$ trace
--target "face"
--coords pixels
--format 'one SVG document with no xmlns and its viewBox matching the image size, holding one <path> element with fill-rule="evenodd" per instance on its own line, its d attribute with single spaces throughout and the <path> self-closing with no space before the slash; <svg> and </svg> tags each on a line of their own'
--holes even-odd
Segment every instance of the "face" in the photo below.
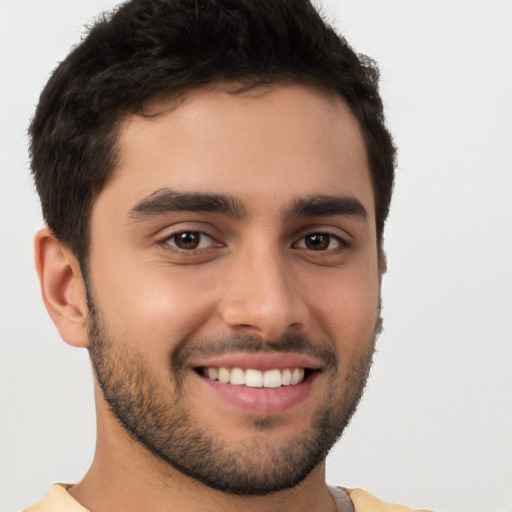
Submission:
<svg viewBox="0 0 512 512">
<path fill-rule="evenodd" d="M 371 361 L 379 316 L 380 269 L 375 229 L 374 199 L 364 145 L 358 124 L 343 101 L 299 85 L 286 85 L 233 95 L 222 90 L 190 92 L 176 108 L 159 105 L 154 117 L 131 116 L 123 124 L 119 139 L 120 162 L 116 175 L 99 196 L 92 210 L 90 263 L 88 276 L 90 353 L 104 397 L 127 432 L 156 457 L 213 488 L 240 494 L 263 494 L 296 485 L 320 464 L 348 421 L 360 398 Z"/>
</svg>

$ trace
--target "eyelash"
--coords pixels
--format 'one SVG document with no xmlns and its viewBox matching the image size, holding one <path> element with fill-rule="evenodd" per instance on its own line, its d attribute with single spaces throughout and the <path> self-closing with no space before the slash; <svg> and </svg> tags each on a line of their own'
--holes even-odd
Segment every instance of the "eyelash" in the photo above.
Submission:
<svg viewBox="0 0 512 512">
<path fill-rule="evenodd" d="M 215 239 L 211 236 L 201 231 L 187 230 L 177 232 L 165 237 L 160 243 L 165 246 L 171 246 L 175 250 L 179 251 L 183 253 L 192 253 L 193 251 L 207 249 L 213 245 L 215 245 Z M 199 236 L 198 246 L 190 248 L 182 248 L 177 246 L 176 240 L 180 235 L 182 236 L 186 235 Z M 209 240 L 207 247 L 201 247 L 201 245 L 204 241 L 205 238 Z M 169 243 L 174 240 L 174 244 Z"/>
<path fill-rule="evenodd" d="M 160 244 L 167 247 L 171 246 L 172 250 L 179 251 L 183 253 L 191 253 L 202 250 L 208 249 L 216 244 L 223 245 L 217 241 L 211 236 L 204 232 L 191 230 L 185 230 L 171 234 L 160 241 Z M 306 234 L 300 238 L 297 242 L 293 243 L 291 247 L 301 250 L 322 253 L 337 253 L 349 247 L 349 242 L 338 236 L 327 232 L 315 231 Z M 179 247 L 176 242 L 177 238 L 178 236 L 200 237 L 197 241 L 197 246 L 188 248 Z M 308 237 L 310 241 L 314 238 L 317 238 L 316 243 L 322 244 L 322 239 L 326 238 L 327 248 L 316 250 L 310 246 L 308 248 Z M 336 247 L 329 247 L 333 242 L 337 243 Z M 206 240 L 207 246 L 200 247 Z M 191 244 L 195 241 L 191 239 Z"/>
<path fill-rule="evenodd" d="M 338 236 L 327 232 L 317 231 L 319 232 L 312 232 L 305 235 L 297 242 L 292 245 L 299 249 L 305 250 L 309 250 L 313 252 L 318 252 L 322 253 L 331 252 L 338 252 L 342 250 L 347 248 L 349 245 L 345 240 Z M 318 242 L 322 243 L 322 239 L 325 238 L 327 239 L 327 245 L 329 246 L 333 241 L 337 244 L 336 247 L 328 247 L 324 249 L 318 249 L 316 250 L 311 247 L 306 246 L 308 245 L 307 239 L 311 240 L 314 238 L 316 238 Z"/>
</svg>

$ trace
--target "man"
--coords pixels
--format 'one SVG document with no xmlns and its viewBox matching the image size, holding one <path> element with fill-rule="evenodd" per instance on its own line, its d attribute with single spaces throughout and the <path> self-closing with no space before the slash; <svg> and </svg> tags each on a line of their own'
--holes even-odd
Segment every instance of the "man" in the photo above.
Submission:
<svg viewBox="0 0 512 512">
<path fill-rule="evenodd" d="M 46 307 L 66 343 L 89 350 L 94 373 L 98 430 L 96 455 L 84 479 L 75 485 L 57 484 L 43 501 L 28 511 L 158 511 L 241 510 L 347 511 L 410 510 L 381 502 L 363 491 L 327 488 L 324 475 L 324 458 L 350 420 L 364 389 L 380 324 L 380 282 L 386 267 L 382 239 L 393 186 L 395 150 L 385 126 L 374 64 L 359 57 L 322 20 L 307 0 L 132 0 L 92 27 L 86 39 L 62 62 L 46 85 L 30 129 L 32 168 L 47 225 L 35 238 L 36 264 Z"/>
</svg>

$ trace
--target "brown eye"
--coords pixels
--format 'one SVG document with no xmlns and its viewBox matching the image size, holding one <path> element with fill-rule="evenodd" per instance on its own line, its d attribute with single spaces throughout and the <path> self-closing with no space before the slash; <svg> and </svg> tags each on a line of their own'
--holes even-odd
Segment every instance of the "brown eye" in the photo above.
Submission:
<svg viewBox="0 0 512 512">
<path fill-rule="evenodd" d="M 324 251 L 340 247 L 342 243 L 341 239 L 333 235 L 326 233 L 311 233 L 302 238 L 296 245 L 296 247 L 302 249 L 306 249 L 314 251 Z"/>
<path fill-rule="evenodd" d="M 313 234 L 305 237 L 305 243 L 307 248 L 313 250 L 326 250 L 329 246 L 330 240 L 330 236 L 325 234 Z"/>
<path fill-rule="evenodd" d="M 209 236 L 203 233 L 191 231 L 177 233 L 168 238 L 166 242 L 170 245 L 182 250 L 189 250 L 202 249 L 211 246 L 214 240 Z"/>
</svg>

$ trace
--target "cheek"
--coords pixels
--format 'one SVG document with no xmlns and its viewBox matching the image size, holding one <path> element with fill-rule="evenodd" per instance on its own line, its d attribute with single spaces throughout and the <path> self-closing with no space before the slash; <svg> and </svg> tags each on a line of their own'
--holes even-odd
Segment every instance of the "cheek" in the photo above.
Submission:
<svg viewBox="0 0 512 512">
<path fill-rule="evenodd" d="M 323 335 L 334 341 L 340 350 L 349 351 L 366 344 L 373 339 L 376 323 L 379 316 L 380 282 L 378 270 L 371 267 L 363 267 L 345 271 L 341 270 L 338 274 L 316 279 L 308 294 L 309 298 L 309 307 L 313 321 L 318 322 Z"/>
<path fill-rule="evenodd" d="M 213 297 L 216 283 L 211 279 L 206 279 L 200 271 L 192 272 L 188 269 L 177 269 L 159 262 L 149 264 L 131 265 L 131 272 L 121 272 L 119 268 L 103 265 L 94 277 L 94 295 L 99 308 L 108 320 L 110 333 L 116 332 L 128 339 L 149 357 L 154 353 L 161 356 L 163 352 L 170 353 L 179 343 L 196 334 L 211 316 L 214 305 Z"/>
</svg>

